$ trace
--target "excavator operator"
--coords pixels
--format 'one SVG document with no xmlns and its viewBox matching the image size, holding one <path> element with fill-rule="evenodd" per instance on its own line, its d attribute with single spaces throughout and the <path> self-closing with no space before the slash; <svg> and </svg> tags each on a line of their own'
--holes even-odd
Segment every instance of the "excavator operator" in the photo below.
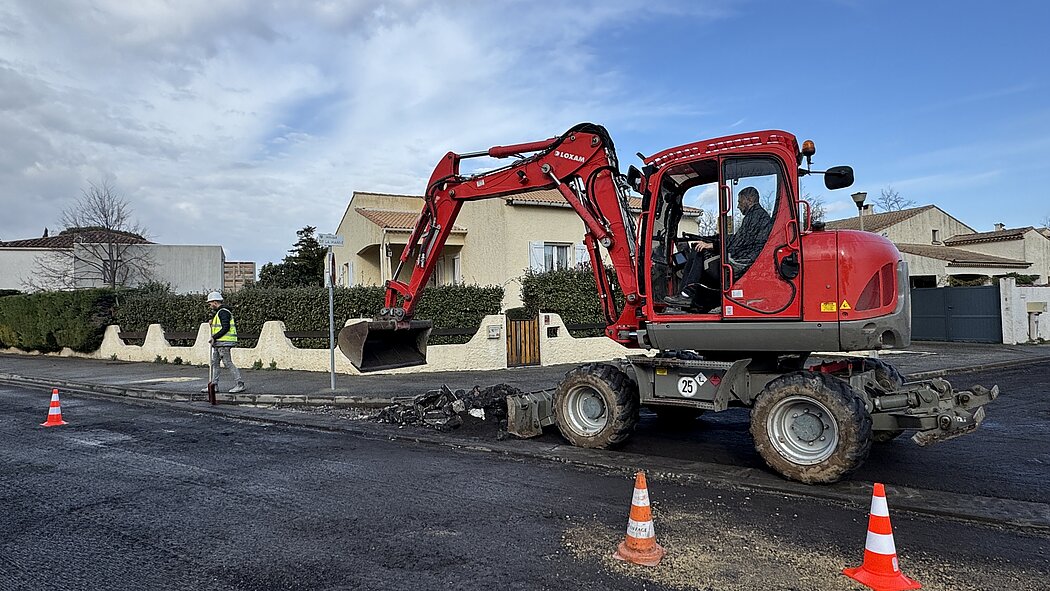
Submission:
<svg viewBox="0 0 1050 591">
<path fill-rule="evenodd" d="M 719 299 L 717 291 L 720 284 L 718 236 L 708 236 L 691 243 L 692 248 L 687 250 L 691 255 L 684 271 L 679 295 L 669 296 L 664 301 L 674 306 L 709 309 L 716 306 Z M 756 188 L 750 186 L 738 191 L 738 209 L 744 215 L 738 230 L 729 237 L 726 252 L 735 277 L 741 276 L 759 255 L 767 240 L 772 224 L 770 214 L 759 204 L 759 194 Z"/>
</svg>

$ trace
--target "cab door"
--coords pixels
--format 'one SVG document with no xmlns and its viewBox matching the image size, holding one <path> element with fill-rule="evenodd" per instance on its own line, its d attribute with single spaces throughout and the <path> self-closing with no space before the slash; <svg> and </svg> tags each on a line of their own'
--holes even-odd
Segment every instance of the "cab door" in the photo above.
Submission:
<svg viewBox="0 0 1050 591">
<path fill-rule="evenodd" d="M 802 258 L 799 224 L 789 177 L 777 157 L 763 155 L 730 157 L 722 160 L 719 190 L 722 285 L 722 316 L 724 320 L 745 319 L 799 319 L 801 315 L 801 280 Z"/>
</svg>

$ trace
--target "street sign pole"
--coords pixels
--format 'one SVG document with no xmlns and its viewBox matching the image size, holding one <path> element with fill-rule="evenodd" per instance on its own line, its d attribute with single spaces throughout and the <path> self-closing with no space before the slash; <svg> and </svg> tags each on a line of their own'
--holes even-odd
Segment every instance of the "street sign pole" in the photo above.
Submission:
<svg viewBox="0 0 1050 591">
<path fill-rule="evenodd" d="M 334 324 L 334 283 L 332 275 L 334 274 L 334 255 L 332 246 L 328 246 L 327 251 L 327 255 L 329 266 L 329 271 L 326 275 L 326 282 L 328 285 L 329 307 L 329 337 L 330 359 L 330 382 L 331 390 L 335 392 L 335 353 Z"/>
<path fill-rule="evenodd" d="M 344 242 L 343 237 L 336 234 L 318 233 L 317 238 L 319 245 L 327 247 L 325 277 L 325 283 L 328 288 L 329 296 L 329 338 L 330 360 L 330 376 L 331 390 L 335 391 L 335 348 L 334 325 L 334 295 L 335 269 L 334 246 L 343 246 Z"/>
</svg>

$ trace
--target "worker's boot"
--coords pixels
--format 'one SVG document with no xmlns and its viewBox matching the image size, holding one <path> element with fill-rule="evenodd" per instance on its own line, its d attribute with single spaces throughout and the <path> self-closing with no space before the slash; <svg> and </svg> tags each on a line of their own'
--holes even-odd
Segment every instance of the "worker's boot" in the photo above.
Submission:
<svg viewBox="0 0 1050 591">
<path fill-rule="evenodd" d="M 238 382 L 233 388 L 229 390 L 229 393 L 234 394 L 242 392 L 246 390 L 245 384 L 242 382 Z"/>
<path fill-rule="evenodd" d="M 681 295 L 674 296 L 668 296 L 664 298 L 665 302 L 670 305 L 683 308 L 691 306 L 693 298 L 691 296 Z"/>
</svg>

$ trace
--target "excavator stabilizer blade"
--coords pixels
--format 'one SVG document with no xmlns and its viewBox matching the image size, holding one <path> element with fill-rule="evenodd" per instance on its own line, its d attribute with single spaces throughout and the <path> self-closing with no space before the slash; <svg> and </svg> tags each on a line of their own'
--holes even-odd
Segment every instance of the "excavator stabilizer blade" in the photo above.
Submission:
<svg viewBox="0 0 1050 591">
<path fill-rule="evenodd" d="M 390 321 L 362 321 L 350 324 L 341 329 L 338 334 L 338 345 L 340 350 L 358 370 L 364 373 L 375 371 L 426 364 L 426 345 L 433 325 L 428 321 L 416 321 L 397 323 Z"/>
</svg>

